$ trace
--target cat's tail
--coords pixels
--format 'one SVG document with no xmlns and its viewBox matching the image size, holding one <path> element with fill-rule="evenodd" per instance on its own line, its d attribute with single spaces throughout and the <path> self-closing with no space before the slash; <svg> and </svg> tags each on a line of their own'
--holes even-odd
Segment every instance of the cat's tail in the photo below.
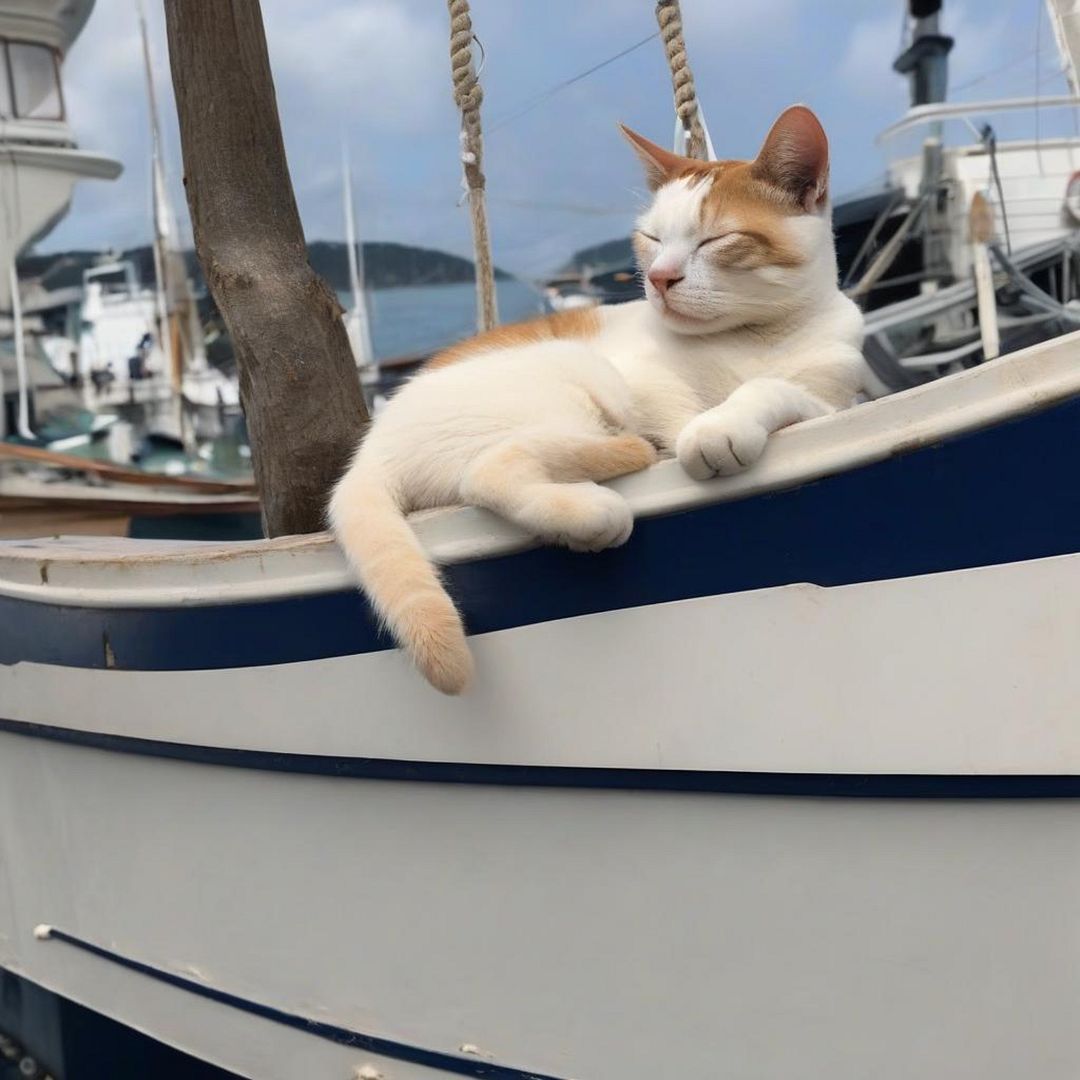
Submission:
<svg viewBox="0 0 1080 1080">
<path fill-rule="evenodd" d="M 364 591 L 381 621 L 431 684 L 445 694 L 460 694 L 468 687 L 474 668 L 460 616 L 414 533 L 380 469 L 360 454 L 336 487 L 328 507 L 332 530 L 358 575 Z"/>
</svg>

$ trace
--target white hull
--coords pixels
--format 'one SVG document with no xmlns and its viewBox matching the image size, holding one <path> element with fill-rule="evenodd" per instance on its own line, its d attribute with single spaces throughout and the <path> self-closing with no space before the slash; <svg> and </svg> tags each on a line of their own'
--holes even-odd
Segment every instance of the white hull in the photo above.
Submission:
<svg viewBox="0 0 1080 1080">
<path fill-rule="evenodd" d="M 0 962 L 14 972 L 245 1076 L 265 1080 L 347 1076 L 366 1065 L 395 1080 L 427 1080 L 448 1072 L 334 1042 L 201 996 L 206 986 L 285 1013 L 452 1057 L 468 1046 L 529 1075 L 616 1080 L 639 1076 L 827 1077 L 831 1080 L 907 1080 L 916 1075 L 1009 1080 L 1018 1075 L 1072 1076 L 1080 1072 L 1080 966 L 1072 946 L 1080 889 L 1080 806 L 1070 801 L 876 801 L 395 783 L 278 775 L 84 750 L 0 735 L 0 838 L 15 887 L 0 893 Z M 194 985 L 171 986 L 58 941 L 35 941 L 32 928 L 43 921 Z"/>
<path fill-rule="evenodd" d="M 1029 642 L 1049 611 L 1062 611 L 1061 597 L 1080 591 L 1080 554 L 1027 562 L 829 588 L 794 585 L 619 610 L 472 636 L 481 675 L 468 696 L 445 700 L 419 679 L 400 652 L 390 649 L 295 663 L 201 670 L 140 671 L 27 664 L 0 667 L 2 716 L 139 738 L 229 749 L 433 762 L 468 761 L 484 765 L 842 774 L 1057 774 L 1080 770 L 1080 730 L 1061 726 L 1080 697 L 1080 668 L 1067 660 L 1080 645 L 1080 615 L 1063 612 L 1047 633 L 1034 665 Z M 56 560 L 47 572 L 48 589 L 63 590 L 64 561 Z M 110 642 L 119 669 L 126 663 L 120 639 Z M 123 605 L 122 570 L 112 590 Z M 186 590 L 179 583 L 172 594 L 181 602 Z M 161 557 L 152 544 L 143 558 Z M 628 654 L 649 662 L 628 665 Z"/>
</svg>

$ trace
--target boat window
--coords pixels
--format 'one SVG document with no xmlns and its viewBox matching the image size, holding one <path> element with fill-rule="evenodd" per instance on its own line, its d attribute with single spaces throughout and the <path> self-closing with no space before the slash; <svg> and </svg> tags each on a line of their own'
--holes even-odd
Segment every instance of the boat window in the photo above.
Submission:
<svg viewBox="0 0 1080 1080">
<path fill-rule="evenodd" d="M 122 268 L 113 270 L 94 272 L 87 275 L 87 281 L 100 285 L 103 293 L 111 295 L 121 293 L 126 293 L 128 289 L 128 281 L 126 271 Z"/>
<path fill-rule="evenodd" d="M 63 110 L 56 53 L 46 46 L 21 42 L 8 42 L 6 51 L 10 78 L 10 93 L 14 98 L 14 115 L 26 119 L 63 120 Z"/>
</svg>

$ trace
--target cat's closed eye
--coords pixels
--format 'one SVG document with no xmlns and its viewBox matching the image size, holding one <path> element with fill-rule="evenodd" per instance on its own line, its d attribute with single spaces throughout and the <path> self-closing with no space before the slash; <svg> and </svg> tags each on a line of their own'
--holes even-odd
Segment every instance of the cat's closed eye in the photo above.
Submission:
<svg viewBox="0 0 1080 1080">
<path fill-rule="evenodd" d="M 733 270 L 746 270 L 755 268 L 768 259 L 772 246 L 756 233 L 738 230 L 733 230 L 706 239 L 699 243 L 697 250 L 714 263 Z"/>
<path fill-rule="evenodd" d="M 710 244 L 740 236 L 742 234 L 736 231 L 721 234 L 704 239 L 696 246 L 700 249 Z"/>
<path fill-rule="evenodd" d="M 637 231 L 638 235 L 644 239 L 654 243 L 660 243 L 659 238 L 639 229 Z"/>
</svg>

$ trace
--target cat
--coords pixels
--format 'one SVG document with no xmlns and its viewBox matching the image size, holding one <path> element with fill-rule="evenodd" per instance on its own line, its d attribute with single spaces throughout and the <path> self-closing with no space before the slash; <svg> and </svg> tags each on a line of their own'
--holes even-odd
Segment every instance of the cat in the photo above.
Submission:
<svg viewBox="0 0 1080 1080">
<path fill-rule="evenodd" d="M 701 480 L 746 469 L 759 458 L 772 431 L 845 408 L 865 387 L 862 313 L 839 291 L 828 194 L 828 143 L 817 117 L 805 106 L 792 106 L 775 121 L 754 161 L 701 162 L 671 153 L 624 127 L 623 132 L 641 160 L 653 197 L 632 238 L 645 284 L 646 299 L 609 307 L 571 311 L 490 331 L 443 351 L 389 401 L 378 416 L 329 501 L 329 521 L 376 613 L 432 685 L 449 695 L 463 692 L 474 667 L 459 614 L 404 516 L 412 510 L 464 503 L 489 508 L 549 543 L 589 552 L 625 543 L 634 521 L 627 501 L 601 482 L 652 465 L 659 453 L 674 454 L 690 477 Z"/>
</svg>

